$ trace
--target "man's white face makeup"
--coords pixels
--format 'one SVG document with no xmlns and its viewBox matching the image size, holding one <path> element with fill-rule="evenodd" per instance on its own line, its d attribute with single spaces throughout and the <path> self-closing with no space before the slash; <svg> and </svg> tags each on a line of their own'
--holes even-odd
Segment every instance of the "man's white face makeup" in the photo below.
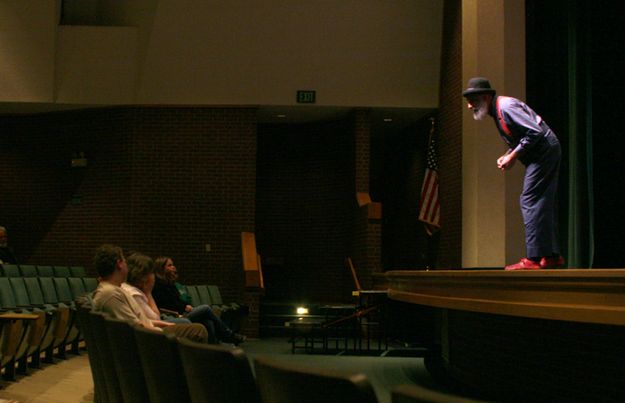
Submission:
<svg viewBox="0 0 625 403">
<path fill-rule="evenodd" d="M 484 119 L 488 114 L 488 104 L 486 101 L 485 97 L 481 96 L 471 97 L 467 98 L 467 104 L 468 108 L 472 110 L 474 120 L 478 121 Z"/>
</svg>

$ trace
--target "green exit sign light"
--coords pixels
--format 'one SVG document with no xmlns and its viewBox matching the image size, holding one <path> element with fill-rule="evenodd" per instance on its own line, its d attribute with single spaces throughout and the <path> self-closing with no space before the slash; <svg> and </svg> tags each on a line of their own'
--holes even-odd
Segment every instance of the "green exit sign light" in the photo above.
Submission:
<svg viewBox="0 0 625 403">
<path fill-rule="evenodd" d="M 316 91 L 312 90 L 298 90 L 297 93 L 297 103 L 315 103 L 316 99 Z"/>
</svg>

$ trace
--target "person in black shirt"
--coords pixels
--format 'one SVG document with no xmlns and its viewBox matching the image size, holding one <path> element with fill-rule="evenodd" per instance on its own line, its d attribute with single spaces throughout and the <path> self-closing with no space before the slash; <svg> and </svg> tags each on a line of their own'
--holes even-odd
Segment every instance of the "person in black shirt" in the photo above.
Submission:
<svg viewBox="0 0 625 403">
<path fill-rule="evenodd" d="M 173 263 L 172 259 L 168 257 L 157 257 L 154 262 L 156 277 L 156 281 L 152 291 L 152 295 L 159 309 L 173 311 L 195 323 L 201 323 L 206 327 L 210 335 L 215 335 L 218 341 L 238 345 L 245 341 L 246 337 L 232 331 L 213 311 L 209 305 L 201 305 L 194 307 L 188 304 L 182 299 L 176 286 L 177 274 L 177 270 Z"/>
<path fill-rule="evenodd" d="M 0 226 L 0 263 L 14 264 L 18 264 L 12 249 L 8 245 L 8 236 L 7 231 L 5 227 Z"/>
</svg>

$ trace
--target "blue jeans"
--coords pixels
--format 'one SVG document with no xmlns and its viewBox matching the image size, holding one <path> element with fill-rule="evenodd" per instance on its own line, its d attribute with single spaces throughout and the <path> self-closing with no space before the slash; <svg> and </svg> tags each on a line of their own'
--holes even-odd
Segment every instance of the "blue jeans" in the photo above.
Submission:
<svg viewBox="0 0 625 403">
<path fill-rule="evenodd" d="M 525 226 L 527 258 L 533 257 L 538 258 L 547 256 L 556 256 L 560 254 L 558 241 L 556 192 L 558 187 L 558 179 L 561 150 L 559 142 L 553 133 L 549 132 L 545 137 L 548 147 L 543 154 L 538 156 L 530 163 L 526 167 L 523 190 L 520 199 L 521 209 Z"/>
<path fill-rule="evenodd" d="M 185 317 L 194 323 L 200 323 L 205 326 L 209 334 L 209 341 L 214 342 L 222 341 L 225 342 L 232 342 L 234 334 L 232 330 L 214 313 L 209 305 L 199 305 L 186 314 Z"/>
<path fill-rule="evenodd" d="M 170 316 L 172 317 L 167 317 L 164 319 L 162 319 L 166 322 L 168 322 L 178 324 L 187 324 L 192 323 L 189 319 L 182 317 L 176 317 Z"/>
</svg>

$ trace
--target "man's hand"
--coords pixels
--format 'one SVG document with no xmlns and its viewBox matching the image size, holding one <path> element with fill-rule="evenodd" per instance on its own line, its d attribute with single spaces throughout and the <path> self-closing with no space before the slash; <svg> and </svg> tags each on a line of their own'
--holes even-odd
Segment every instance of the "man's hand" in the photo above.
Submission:
<svg viewBox="0 0 625 403">
<path fill-rule="evenodd" d="M 502 171 L 511 169 L 516 161 L 517 157 L 517 155 L 514 151 L 509 153 L 502 156 L 497 159 L 497 167 Z"/>
<path fill-rule="evenodd" d="M 191 312 L 193 309 L 194 308 L 190 305 L 186 305 L 185 308 L 185 312 Z"/>
</svg>

